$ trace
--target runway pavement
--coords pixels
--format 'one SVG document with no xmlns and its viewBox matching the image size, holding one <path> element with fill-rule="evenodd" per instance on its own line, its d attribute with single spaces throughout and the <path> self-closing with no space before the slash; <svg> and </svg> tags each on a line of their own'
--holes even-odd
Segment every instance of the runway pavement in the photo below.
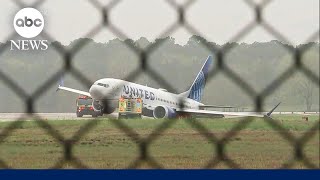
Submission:
<svg viewBox="0 0 320 180">
<path fill-rule="evenodd" d="M 78 116 L 77 118 L 75 113 L 38 113 L 34 114 L 35 117 L 39 117 L 44 120 L 78 120 L 89 119 L 93 119 L 90 115 L 81 117 L 80 119 Z M 0 113 L 0 121 L 12 121 L 20 119 L 23 120 L 28 120 L 37 119 L 25 113 Z M 97 118 L 106 118 L 111 117 L 115 118 L 117 117 L 117 113 L 113 113 L 113 114 Z"/>
<path fill-rule="evenodd" d="M 33 114 L 37 117 L 39 117 L 44 120 L 76 120 L 93 119 L 90 115 L 88 116 L 84 116 L 80 118 L 76 117 L 76 114 L 74 113 L 35 113 L 37 114 Z M 25 113 L 0 113 L 0 122 L 7 121 L 12 121 L 20 119 L 23 120 L 29 120 L 36 119 Z M 319 115 L 319 112 L 275 112 L 272 114 L 279 114 L 288 115 L 292 114 L 303 115 Z M 100 118 L 117 118 L 118 116 L 118 114 L 117 113 L 113 113 L 109 115 L 105 115 L 102 117 L 97 117 Z"/>
</svg>

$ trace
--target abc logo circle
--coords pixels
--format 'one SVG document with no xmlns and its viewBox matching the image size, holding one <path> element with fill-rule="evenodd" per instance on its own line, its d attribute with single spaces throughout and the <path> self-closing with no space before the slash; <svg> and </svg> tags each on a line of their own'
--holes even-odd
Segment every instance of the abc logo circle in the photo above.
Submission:
<svg viewBox="0 0 320 180">
<path fill-rule="evenodd" d="M 41 13 L 37 10 L 33 8 L 23 8 L 15 15 L 13 23 L 14 24 L 14 28 L 19 35 L 25 38 L 31 38 L 35 37 L 41 33 L 44 27 L 44 19 Z"/>
</svg>

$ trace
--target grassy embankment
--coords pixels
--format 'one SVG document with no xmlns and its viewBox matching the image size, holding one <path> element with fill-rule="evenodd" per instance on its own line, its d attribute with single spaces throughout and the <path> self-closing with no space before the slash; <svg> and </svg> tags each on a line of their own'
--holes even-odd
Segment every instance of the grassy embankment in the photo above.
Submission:
<svg viewBox="0 0 320 180">
<path fill-rule="evenodd" d="M 294 151 L 293 147 L 274 129 L 262 119 L 254 119 L 249 125 L 245 127 L 235 136 L 231 138 L 226 147 L 225 152 L 230 158 L 242 168 L 278 168 L 293 157 Z M 201 168 L 205 166 L 211 158 L 215 156 L 215 147 L 185 120 L 177 120 L 170 128 L 164 131 L 161 136 L 151 143 L 148 151 L 153 158 L 165 168 Z M 92 168 L 126 168 L 130 163 L 136 159 L 139 154 L 138 146 L 127 136 L 121 131 L 108 119 L 100 119 L 97 123 L 73 148 L 73 154 L 81 160 L 83 164 Z M 63 149 L 61 145 L 44 130 L 39 127 L 34 121 L 27 121 L 20 125 L 7 137 L 0 143 L 0 159 L 4 161 L 9 166 L 15 168 L 48 168 L 53 166 L 63 155 Z M 320 120 L 318 115 L 310 116 L 308 122 L 302 120 L 302 117 L 298 115 L 275 115 L 274 118 L 290 133 L 299 138 Z M 198 119 L 194 121 L 200 122 L 216 136 L 220 138 L 224 137 L 229 130 L 242 120 L 240 119 Z M 142 137 L 146 137 L 165 120 L 142 119 L 138 120 L 121 120 L 134 130 Z M 47 121 L 60 133 L 65 137 L 69 138 L 81 128 L 82 128 L 91 120 L 75 121 L 52 120 L 54 121 Z M 316 133 L 306 144 L 303 150 L 309 160 L 319 168 L 319 128 Z M 9 126 L 10 122 L 0 122 L 0 134 L 5 127 Z M 228 168 L 224 163 L 220 163 L 214 168 Z M 304 168 L 303 164 L 297 162 L 293 168 Z M 64 168 L 73 168 L 67 163 Z M 142 167 L 149 168 L 148 164 L 143 164 Z"/>
</svg>

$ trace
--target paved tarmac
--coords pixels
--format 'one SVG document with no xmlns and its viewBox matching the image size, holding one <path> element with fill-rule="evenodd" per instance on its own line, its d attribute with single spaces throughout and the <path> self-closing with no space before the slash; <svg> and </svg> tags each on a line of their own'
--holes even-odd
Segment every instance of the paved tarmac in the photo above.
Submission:
<svg viewBox="0 0 320 180">
<path fill-rule="evenodd" d="M 74 113 L 36 113 L 35 116 L 39 117 L 44 120 L 76 120 L 93 119 L 90 115 L 81 117 L 76 117 L 76 114 Z M 20 119 L 23 120 L 29 120 L 36 119 L 31 117 L 27 114 L 23 113 L 0 113 L 0 122 L 3 121 L 12 121 Z M 319 115 L 319 112 L 275 112 L 272 114 L 279 114 L 288 115 L 292 114 L 307 115 Z M 99 118 L 109 118 L 107 117 L 113 118 L 117 118 L 117 113 L 111 113 L 113 114 L 101 116 L 103 117 L 97 117 Z"/>
<path fill-rule="evenodd" d="M 88 115 L 81 117 L 76 117 L 76 114 L 74 113 L 38 113 L 34 114 L 34 116 L 39 117 L 44 120 L 77 120 L 90 119 L 94 119 L 89 115 Z M 28 120 L 35 119 L 35 118 L 30 116 L 30 115 L 23 113 L 0 113 L 0 121 L 12 121 L 20 119 L 23 120 Z M 105 118 L 109 117 L 113 117 L 113 118 L 117 117 L 117 113 L 112 113 L 114 114 L 102 116 Z M 97 117 L 100 118 L 102 117 Z"/>
</svg>

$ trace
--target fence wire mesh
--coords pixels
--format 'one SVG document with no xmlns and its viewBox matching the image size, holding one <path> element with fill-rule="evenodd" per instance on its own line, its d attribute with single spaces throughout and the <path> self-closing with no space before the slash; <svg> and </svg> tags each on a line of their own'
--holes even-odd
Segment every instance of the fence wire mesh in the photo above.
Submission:
<svg viewBox="0 0 320 180">
<path fill-rule="evenodd" d="M 312 47 L 308 46 L 292 47 L 294 46 L 284 46 L 293 56 L 293 60 L 291 66 L 264 89 L 260 92 L 256 92 L 253 87 L 249 84 L 225 64 L 225 56 L 233 49 L 233 45 L 227 44 L 221 47 L 218 47 L 208 41 L 205 34 L 200 33 L 197 29 L 186 20 L 186 12 L 197 0 L 187 0 L 182 5 L 173 0 L 163 0 L 167 3 L 177 12 L 177 21 L 164 30 L 159 37 L 166 37 L 171 35 L 180 28 L 183 28 L 191 34 L 197 34 L 198 41 L 208 50 L 214 55 L 218 65 L 210 72 L 208 82 L 215 78 L 217 74 L 223 74 L 253 99 L 255 103 L 255 111 L 261 112 L 266 98 L 275 91 L 293 75 L 297 72 L 301 72 L 318 87 L 320 83 L 319 77 L 304 64 L 302 54 Z M 25 102 L 25 112 L 29 118 L 33 118 L 39 127 L 63 146 L 63 153 L 52 168 L 62 168 L 67 162 L 77 168 L 90 168 L 77 157 L 73 150 L 82 137 L 94 129 L 102 121 L 96 120 L 90 121 L 70 138 L 66 138 L 61 134 L 49 123 L 37 115 L 34 109 L 34 105 L 37 100 L 42 95 L 51 87 L 56 85 L 62 75 L 69 73 L 76 79 L 88 88 L 93 84 L 79 69 L 74 67 L 73 62 L 74 56 L 89 42 L 85 40 L 77 42 L 71 49 L 67 49 L 63 46 L 57 43 L 51 44 L 58 53 L 63 57 L 64 63 L 64 67 L 57 72 L 36 89 L 33 93 L 29 94 L 9 76 L 0 71 L 0 80 L 11 90 Z M 231 168 L 242 168 L 226 152 L 226 147 L 229 141 L 252 122 L 253 118 L 245 118 L 238 123 L 223 137 L 219 138 L 199 121 L 183 120 L 210 142 L 214 148 L 215 157 L 208 160 L 208 163 L 202 168 L 215 168 L 219 163 L 223 163 Z M 164 168 L 163 165 L 153 158 L 149 151 L 151 143 L 161 136 L 164 131 L 168 129 L 177 122 L 177 119 L 172 119 L 166 120 L 155 129 L 146 137 L 141 137 L 135 130 L 119 119 L 109 119 L 113 124 L 137 145 L 139 152 L 137 158 L 126 167 L 131 168 L 138 168 L 142 163 L 146 163 L 154 168 Z M 296 137 L 289 131 L 284 128 L 279 121 L 266 116 L 263 120 L 294 148 L 292 159 L 282 164 L 282 168 L 291 168 L 296 162 L 300 162 L 309 168 L 319 168 L 319 164 L 312 163 L 306 156 L 303 149 L 307 142 L 319 132 L 319 120 L 314 123 L 311 128 L 300 137 Z M 156 73 L 148 63 L 149 56 L 162 45 L 163 41 L 157 41 L 144 49 L 135 46 L 129 41 L 124 41 L 127 47 L 139 57 L 139 67 L 131 73 L 126 76 L 125 80 L 134 81 L 141 73 L 145 73 L 162 86 L 169 90 L 175 92 L 175 88 L 170 85 L 160 74 Z M 264 19 L 264 9 L 274 0 L 265 0 L 258 4 L 250 0 L 242 0 L 252 9 L 255 19 L 239 31 L 228 42 L 236 42 L 248 34 L 254 27 L 261 27 L 271 35 L 285 44 L 294 44 L 281 33 Z M 112 32 L 117 37 L 123 39 L 130 39 L 127 35 L 110 20 L 109 15 L 115 6 L 116 7 L 121 0 L 112 0 L 106 5 L 101 4 L 99 0 L 87 0 L 101 15 L 103 21 L 97 26 L 92 28 L 84 37 L 92 38 L 105 28 Z M 3 129 L 0 133 L 0 145 L 14 131 L 22 124 L 27 117 L 18 119 Z M 31 7 L 37 8 L 47 0 L 40 0 L 36 1 L 30 6 L 19 0 L 13 0 L 20 8 Z M 315 41 L 319 38 L 319 29 L 310 35 L 305 42 Z M 53 42 L 54 38 L 47 32 L 42 32 L 41 36 Z M 0 167 L 5 168 L 15 168 L 9 166 L 0 156 Z M 0 48 L 0 55 L 10 46 L 8 44 Z M 14 32 L 7 39 L 9 40 L 16 36 Z M 184 103 L 181 98 L 180 107 L 184 108 Z"/>
</svg>

